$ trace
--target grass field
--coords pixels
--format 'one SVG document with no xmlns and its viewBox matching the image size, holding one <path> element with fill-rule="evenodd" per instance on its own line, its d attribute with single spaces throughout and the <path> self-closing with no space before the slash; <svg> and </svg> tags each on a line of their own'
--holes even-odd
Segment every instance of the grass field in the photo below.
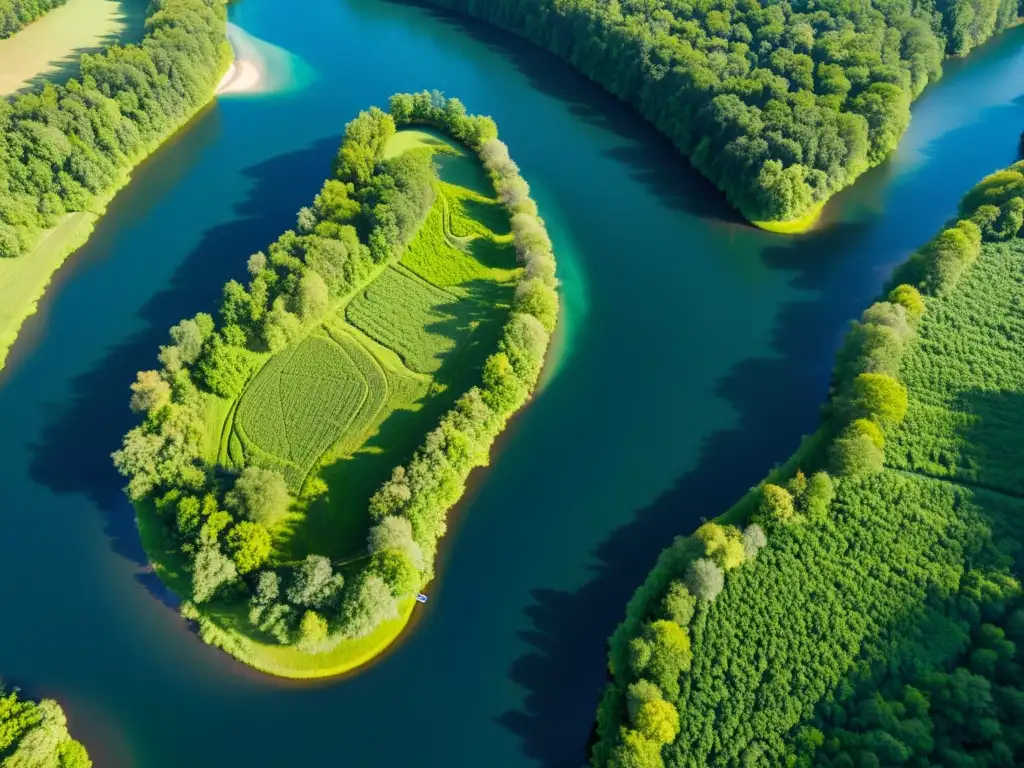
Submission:
<svg viewBox="0 0 1024 768">
<path fill-rule="evenodd" d="M 142 38 L 146 6 L 145 0 L 69 0 L 66 4 L 53 10 L 9 38 L 0 41 L 0 95 L 8 95 L 44 80 L 63 80 L 78 74 L 78 60 L 82 53 L 97 51 L 115 42 L 134 42 Z"/>
<path fill-rule="evenodd" d="M 378 269 L 367 282 L 338 300 L 323 324 L 267 360 L 234 402 L 208 396 L 206 459 L 229 467 L 253 463 L 281 468 L 298 498 L 288 521 L 275 534 L 273 562 L 290 564 L 312 553 L 328 555 L 342 572 L 365 559 L 369 499 L 398 464 L 405 463 L 459 396 L 479 382 L 483 361 L 495 348 L 509 310 L 518 270 L 508 220 L 476 158 L 431 132 L 405 130 L 394 135 L 387 148 L 389 156 L 429 146 L 439 165 L 438 198 L 400 262 Z M 366 662 L 395 640 L 412 613 L 413 603 L 401 605 L 401 615 L 364 639 L 343 642 L 331 650 L 313 655 L 265 641 L 247 621 L 244 606 L 215 604 L 203 610 L 203 637 L 260 670 L 288 677 L 318 677 L 338 674 Z M 147 552 L 169 586 L 187 579 L 166 542 L 143 530 Z"/>
<path fill-rule="evenodd" d="M 97 216 L 82 212 L 67 215 L 58 226 L 44 233 L 35 249 L 29 253 L 14 259 L 0 259 L 0 369 L 25 319 L 36 311 L 38 303 L 56 270 L 70 254 L 87 240 Z"/>
</svg>

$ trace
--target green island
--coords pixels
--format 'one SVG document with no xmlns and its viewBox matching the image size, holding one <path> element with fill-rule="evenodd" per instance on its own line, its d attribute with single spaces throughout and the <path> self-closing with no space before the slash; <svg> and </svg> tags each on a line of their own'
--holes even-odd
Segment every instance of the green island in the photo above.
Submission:
<svg viewBox="0 0 1024 768">
<path fill-rule="evenodd" d="M 839 353 L 822 426 L 789 461 L 724 515 L 668 546 L 627 607 L 625 619 L 610 640 L 610 681 L 598 712 L 592 765 L 622 767 L 775 765 L 871 768 L 878 766 L 1012 766 L 1024 763 L 1024 600 L 1019 579 L 1024 540 L 1024 478 L 1020 471 L 1024 401 L 1024 240 L 1024 160 L 985 178 L 963 198 L 958 217 L 894 272 L 889 292 L 855 322 Z"/>
<path fill-rule="evenodd" d="M 71 737 L 68 731 L 66 717 L 58 702 L 48 699 L 37 702 L 25 698 L 18 689 L 6 687 L 0 682 L 0 767 L 5 768 L 90 768 L 92 763 L 83 745 Z"/>
<path fill-rule="evenodd" d="M 731 204 L 750 222 L 769 231 L 790 234 L 811 230 L 826 200 L 890 154 L 909 125 L 911 102 L 941 75 L 944 56 L 961 56 L 1018 21 L 1019 0 L 946 0 L 942 2 L 831 0 L 816 3 L 719 0 L 631 0 L 624 2 L 537 0 L 427 0 L 428 4 L 455 11 L 509 30 L 552 52 L 637 110 L 689 157 L 693 166 L 723 191 Z"/>
<path fill-rule="evenodd" d="M 347 124 L 333 172 L 311 205 L 298 211 L 296 228 L 248 259 L 249 284 L 226 283 L 217 318 L 203 312 L 174 326 L 159 355 L 161 369 L 139 372 L 130 403 L 146 420 L 127 434 L 114 462 L 128 480 L 144 547 L 162 581 L 185 600 L 181 613 L 198 624 L 201 637 L 263 672 L 292 678 L 334 676 L 365 663 L 394 642 L 413 612 L 417 594 L 433 577 L 436 548 L 446 529 L 446 514 L 462 495 L 470 470 L 486 464 L 492 442 L 535 387 L 558 313 L 554 256 L 536 205 L 490 118 L 468 115 L 459 100 L 428 92 L 392 96 L 387 113 L 374 107 Z"/>
<path fill-rule="evenodd" d="M 225 37 L 226 13 L 221 0 L 156 0 L 150 4 L 143 39 L 137 44 L 111 46 L 105 52 L 81 56 L 80 76 L 63 83 L 49 83 L 7 99 L 0 115 L 3 139 L 0 143 L 0 368 L 25 319 L 34 313 L 53 275 L 68 256 L 85 243 L 113 196 L 129 182 L 129 172 L 211 100 L 217 85 L 231 63 L 232 53 Z M 17 50 L 7 50 L 8 55 L 18 59 Z M 3 44 L 18 43 L 16 36 Z M 69 5 L 54 13 L 72 10 Z M 84 10 L 90 16 L 96 8 Z"/>
</svg>

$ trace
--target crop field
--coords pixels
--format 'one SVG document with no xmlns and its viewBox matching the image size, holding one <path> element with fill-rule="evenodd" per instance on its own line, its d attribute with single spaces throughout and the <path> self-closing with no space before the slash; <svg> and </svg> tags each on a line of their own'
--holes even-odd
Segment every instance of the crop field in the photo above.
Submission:
<svg viewBox="0 0 1024 768">
<path fill-rule="evenodd" d="M 271 358 L 232 404 L 222 400 L 208 405 L 208 452 L 230 467 L 253 463 L 279 468 L 298 495 L 293 515 L 275 536 L 275 559 L 293 561 L 312 551 L 343 561 L 362 555 L 369 523 L 367 501 L 397 464 L 405 463 L 457 398 L 478 382 L 484 358 L 493 351 L 511 303 L 513 286 L 518 272 L 508 216 L 498 200 L 479 191 L 489 184 L 475 156 L 426 131 L 399 131 L 390 141 L 388 154 L 431 148 L 440 169 L 437 200 L 399 263 L 390 265 L 347 301 L 343 299 L 317 330 Z"/>
<path fill-rule="evenodd" d="M 918 343 L 903 357 L 902 374 L 910 393 L 908 417 L 888 438 L 886 457 L 891 466 L 969 483 L 1016 495 L 1024 495 L 1024 475 L 1019 471 L 1024 458 L 1014 450 L 1024 429 L 1024 364 L 1018 353 L 1024 335 L 1024 243 L 1016 239 L 1009 243 L 985 244 L 979 262 L 972 266 L 954 294 L 930 304 L 921 324 Z"/>
<path fill-rule="evenodd" d="M 386 399 L 386 385 L 381 374 L 369 381 L 365 372 L 373 366 L 369 361 L 358 366 L 348 351 L 331 339 L 313 335 L 273 357 L 259 373 L 240 400 L 235 420 L 235 429 L 247 453 L 280 466 L 294 490 L 299 488 L 309 471 L 317 461 L 346 431 L 359 429 L 360 423 L 370 420 Z"/>
<path fill-rule="evenodd" d="M 352 324 L 377 341 L 397 352 L 407 367 L 418 373 L 433 373 L 439 369 L 445 357 L 472 332 L 474 321 L 483 310 L 474 300 L 457 296 L 427 282 L 400 266 L 391 266 L 349 305 L 347 317 Z"/>
</svg>

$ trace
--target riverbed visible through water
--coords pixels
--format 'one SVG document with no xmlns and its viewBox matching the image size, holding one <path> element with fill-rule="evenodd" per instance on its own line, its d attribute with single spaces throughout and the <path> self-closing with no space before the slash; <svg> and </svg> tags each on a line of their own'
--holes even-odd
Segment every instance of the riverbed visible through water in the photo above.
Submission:
<svg viewBox="0 0 1024 768">
<path fill-rule="evenodd" d="M 946 76 L 919 100 L 909 132 L 894 157 L 833 200 L 818 231 L 799 237 L 774 236 L 743 225 L 715 191 L 642 119 L 557 60 L 508 35 L 420 8 L 378 0 L 246 0 L 230 10 L 235 25 L 292 56 L 303 81 L 276 92 L 222 98 L 137 170 L 84 247 L 61 271 L 0 374 L 0 573 L 5 621 L 0 640 L 0 674 L 32 695 L 57 697 L 100 768 L 325 765 L 470 768 L 581 766 L 603 680 L 606 639 L 661 548 L 727 507 L 815 428 L 834 353 L 847 322 L 873 299 L 891 269 L 951 217 L 961 194 L 981 176 L 1015 160 L 1024 119 L 1024 29 L 1016 28 L 946 69 Z M 549 224 L 564 285 L 564 326 L 557 358 L 541 393 L 513 424 L 488 469 L 476 477 L 443 545 L 439 575 L 407 636 L 378 662 L 348 678 L 301 684 L 260 676 L 200 641 L 177 616 L 142 557 L 128 503 L 108 457 L 132 423 L 127 388 L 137 370 L 152 367 L 168 327 L 184 316 L 213 308 L 225 279 L 243 276 L 246 258 L 291 225 L 325 179 L 345 122 L 393 92 L 436 88 L 495 118 Z"/>
</svg>

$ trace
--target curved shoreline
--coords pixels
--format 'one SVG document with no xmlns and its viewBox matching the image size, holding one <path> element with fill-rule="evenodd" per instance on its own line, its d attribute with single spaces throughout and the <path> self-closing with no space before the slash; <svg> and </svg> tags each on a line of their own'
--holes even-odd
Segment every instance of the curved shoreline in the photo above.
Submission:
<svg viewBox="0 0 1024 768">
<path fill-rule="evenodd" d="M 216 87 L 215 96 L 252 92 L 257 90 L 264 79 L 264 71 L 265 67 L 262 62 L 253 52 L 252 46 L 244 46 L 239 42 L 240 29 L 228 23 L 226 36 L 232 50 L 232 62 Z"/>
</svg>

